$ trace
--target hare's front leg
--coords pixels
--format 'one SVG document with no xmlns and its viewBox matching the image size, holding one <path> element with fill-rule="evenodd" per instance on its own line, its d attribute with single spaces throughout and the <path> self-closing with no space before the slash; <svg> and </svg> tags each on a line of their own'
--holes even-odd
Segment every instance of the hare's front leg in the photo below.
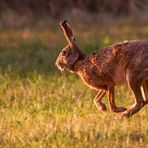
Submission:
<svg viewBox="0 0 148 148">
<path fill-rule="evenodd" d="M 113 112 L 118 112 L 116 113 L 121 112 L 123 112 L 128 109 L 125 108 L 123 107 L 117 107 L 115 101 L 114 90 L 114 86 L 109 86 L 108 89 L 108 95 L 110 107 Z"/>
<path fill-rule="evenodd" d="M 105 104 L 104 104 L 101 102 L 103 98 L 106 93 L 106 91 L 104 90 L 100 90 L 97 94 L 94 99 L 94 102 L 97 107 L 98 108 L 103 112 L 107 110 Z"/>
</svg>

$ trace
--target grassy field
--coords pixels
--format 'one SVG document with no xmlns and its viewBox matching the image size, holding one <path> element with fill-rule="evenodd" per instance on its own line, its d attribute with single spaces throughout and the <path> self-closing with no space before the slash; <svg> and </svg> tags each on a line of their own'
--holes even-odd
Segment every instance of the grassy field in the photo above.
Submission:
<svg viewBox="0 0 148 148">
<path fill-rule="evenodd" d="M 4 28 L 0 30 L 0 148 L 11 147 L 54 147 L 65 148 L 74 147 L 83 148 L 81 147 L 118 148 L 132 148 L 139 147 L 143 148 L 148 147 L 148 106 L 144 107 L 141 111 L 129 119 L 124 119 L 121 121 L 116 120 L 115 118 L 117 114 L 113 113 L 108 109 L 108 112 L 105 114 L 98 111 L 93 102 L 96 92 L 85 86 L 78 76 L 73 74 L 63 73 L 59 72 L 54 65 L 55 58 L 62 47 L 66 44 L 64 38 L 59 30 L 53 29 L 20 28 L 13 30 Z M 125 26 L 115 26 L 110 29 L 108 28 L 102 28 L 100 32 L 96 33 L 96 29 L 92 30 L 85 28 L 86 30 L 76 29 L 79 43 L 86 53 L 94 49 L 105 46 L 117 41 L 121 41 L 126 39 L 147 38 L 148 36 L 148 26 L 143 26 L 142 28 L 138 26 L 127 25 Z M 117 104 L 127 106 L 133 103 L 133 96 L 126 86 L 123 86 L 116 88 L 116 96 Z M 107 98 L 104 98 L 104 102 L 108 105 Z"/>
</svg>

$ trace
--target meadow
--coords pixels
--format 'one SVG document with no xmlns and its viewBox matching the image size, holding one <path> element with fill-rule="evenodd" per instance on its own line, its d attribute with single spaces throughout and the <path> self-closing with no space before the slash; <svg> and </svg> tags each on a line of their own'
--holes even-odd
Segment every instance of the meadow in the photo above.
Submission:
<svg viewBox="0 0 148 148">
<path fill-rule="evenodd" d="M 29 27 L 15 28 L 1 28 L 0 31 L 0 148 L 14 147 L 18 148 L 37 147 L 43 148 L 46 147 L 57 148 L 55 147 L 64 148 L 75 147 L 80 148 L 84 147 L 105 148 L 131 148 L 148 147 L 148 107 L 146 106 L 138 113 L 129 119 L 117 120 L 115 118 L 118 114 L 110 112 L 109 107 L 107 113 L 100 112 L 92 102 L 96 92 L 85 86 L 78 76 L 66 72 L 62 73 L 58 71 L 54 64 L 57 55 L 66 44 L 65 40 L 62 33 L 57 24 L 48 27 L 42 28 Z M 111 44 L 115 42 L 129 39 L 146 38 L 148 37 L 148 29 L 147 25 L 139 26 L 133 24 L 119 25 L 119 24 L 111 28 L 105 27 L 97 31 L 99 27 L 92 27 L 94 28 L 80 26 L 74 29 L 76 36 L 81 48 L 88 53 L 94 50 Z M 120 86 L 116 88 L 116 100 L 118 105 L 127 106 L 133 103 L 133 97 L 127 86 Z M 108 106 L 108 102 L 105 96 L 104 101 Z M 75 24 L 74 26 L 79 26 Z"/>
</svg>

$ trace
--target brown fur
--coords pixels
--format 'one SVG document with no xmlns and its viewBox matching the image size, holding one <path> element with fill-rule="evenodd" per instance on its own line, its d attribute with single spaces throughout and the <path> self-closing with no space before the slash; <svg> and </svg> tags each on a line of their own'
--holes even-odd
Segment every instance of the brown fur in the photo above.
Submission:
<svg viewBox="0 0 148 148">
<path fill-rule="evenodd" d="M 94 100 L 97 107 L 103 111 L 105 111 L 106 107 L 101 101 L 104 95 L 107 94 L 109 99 L 110 107 L 114 112 L 121 112 L 120 115 L 121 117 L 125 116 L 128 117 L 139 111 L 144 105 L 148 103 L 148 45 L 148 40 L 138 40 L 126 41 L 109 46 L 96 51 L 89 55 L 86 55 L 81 51 L 76 43 L 74 36 L 70 27 L 66 21 L 60 23 L 65 36 L 69 44 L 65 47 L 59 55 L 56 61 L 56 64 L 60 70 L 66 70 L 77 73 L 87 85 L 96 90 L 100 90 L 96 96 Z M 117 107 L 115 103 L 114 94 L 114 89 L 116 85 L 122 85 L 127 83 L 133 93 L 135 97 L 135 104 L 127 108 L 121 107 Z"/>
</svg>

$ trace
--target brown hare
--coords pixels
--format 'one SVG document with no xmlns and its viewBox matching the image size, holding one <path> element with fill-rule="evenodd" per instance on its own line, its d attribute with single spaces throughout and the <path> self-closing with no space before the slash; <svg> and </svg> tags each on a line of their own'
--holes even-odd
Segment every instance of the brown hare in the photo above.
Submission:
<svg viewBox="0 0 148 148">
<path fill-rule="evenodd" d="M 115 112 L 120 112 L 120 117 L 128 117 L 134 114 L 139 111 L 142 107 L 148 103 L 148 41 L 144 40 L 136 40 L 126 41 L 112 45 L 108 47 L 103 48 L 88 55 L 85 55 L 80 49 L 76 42 L 72 31 L 70 25 L 69 27 L 68 21 L 62 21 L 60 25 L 68 42 L 68 44 L 61 52 L 57 58 L 55 65 L 62 71 L 66 70 L 72 72 L 77 73 L 87 85 L 94 89 L 98 91 L 97 95 L 94 99 L 96 106 L 102 111 L 106 111 L 106 107 L 101 101 L 105 94 L 109 95 L 108 96 L 109 102 L 111 110 Z M 133 93 L 135 97 L 135 103 L 127 108 L 121 107 L 117 107 L 115 101 L 114 93 L 114 89 L 116 85 L 121 85 L 123 84 L 127 84 Z"/>
</svg>

